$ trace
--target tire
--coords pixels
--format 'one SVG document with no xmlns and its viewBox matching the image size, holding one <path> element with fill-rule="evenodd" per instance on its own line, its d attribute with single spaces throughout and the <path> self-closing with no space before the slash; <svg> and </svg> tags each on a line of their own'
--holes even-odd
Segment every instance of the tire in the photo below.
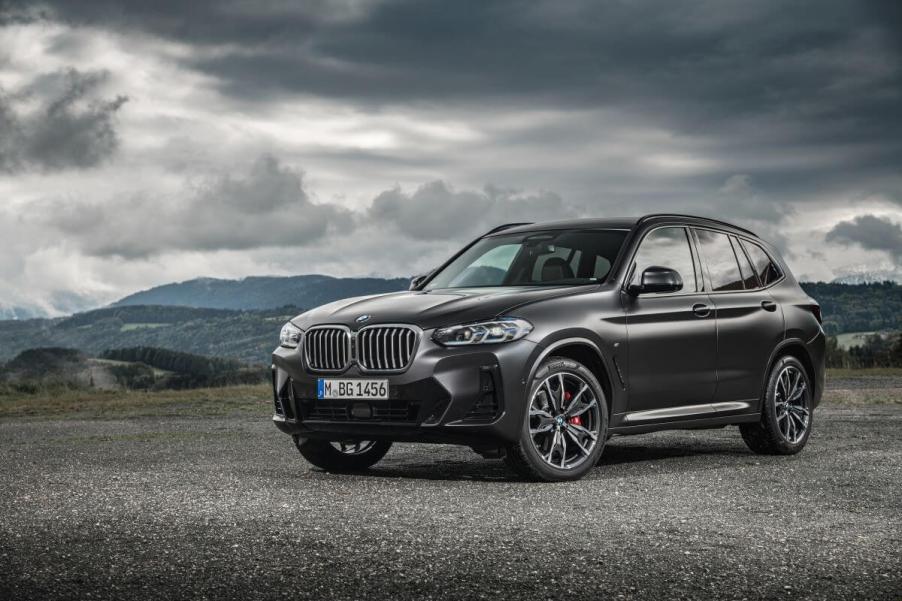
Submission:
<svg viewBox="0 0 902 601">
<path fill-rule="evenodd" d="M 749 448 L 757 454 L 780 455 L 791 455 L 800 452 L 805 446 L 810 435 L 813 421 L 813 411 L 810 379 L 802 363 L 794 357 L 786 356 L 777 360 L 771 369 L 763 401 L 760 421 L 755 423 L 744 423 L 739 426 L 742 437 Z M 798 385 L 804 387 L 799 396 L 794 393 L 793 383 L 796 373 L 799 377 Z M 790 390 L 790 403 L 785 402 L 787 385 Z M 784 374 L 788 374 L 790 379 L 788 386 Z"/>
<path fill-rule="evenodd" d="M 578 362 L 568 358 L 550 357 L 541 364 L 529 388 L 519 440 L 508 447 L 505 459 L 510 468 L 526 479 L 550 482 L 577 480 L 586 475 L 597 463 L 603 451 L 607 437 L 608 417 L 607 403 L 602 387 L 590 370 Z M 580 392 L 584 383 L 586 391 Z"/>
<path fill-rule="evenodd" d="M 294 436 L 294 442 L 299 452 L 311 464 L 328 472 L 345 473 L 363 471 L 374 465 L 384 457 L 393 444 L 388 441 L 353 441 L 335 442 L 307 439 Z M 354 444 L 360 445 L 359 451 L 353 452 Z M 351 450 L 344 452 L 340 449 L 346 447 Z"/>
</svg>

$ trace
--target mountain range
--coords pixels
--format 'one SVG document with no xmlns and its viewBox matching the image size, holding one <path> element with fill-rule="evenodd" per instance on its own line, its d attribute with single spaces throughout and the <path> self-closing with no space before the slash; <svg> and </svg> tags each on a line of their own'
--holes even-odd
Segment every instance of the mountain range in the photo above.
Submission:
<svg viewBox="0 0 902 601">
<path fill-rule="evenodd" d="M 141 305 L 154 305 L 241 310 L 271 309 L 288 305 L 311 308 L 337 300 L 357 296 L 407 290 L 410 280 L 406 278 L 339 278 L 323 275 L 300 275 L 284 277 L 249 277 L 237 280 L 202 278 L 159 286 L 130 295 L 114 303 L 114 307 Z"/>
<path fill-rule="evenodd" d="M 107 350 L 135 347 L 153 347 L 213 357 L 234 358 L 247 363 L 267 364 L 269 354 L 277 343 L 279 329 L 285 321 L 307 309 L 342 297 L 394 291 L 407 287 L 405 279 L 383 280 L 375 278 L 344 280 L 322 276 L 299 276 L 295 278 L 252 278 L 238 281 L 198 280 L 156 288 L 128 297 L 113 306 L 64 317 L 0 321 L 0 362 L 10 360 L 23 350 L 44 347 L 69 347 L 96 357 Z M 887 282 L 878 284 L 849 285 L 833 283 L 803 284 L 803 288 L 822 305 L 824 327 L 828 334 L 902 330 L 902 286 Z"/>
</svg>

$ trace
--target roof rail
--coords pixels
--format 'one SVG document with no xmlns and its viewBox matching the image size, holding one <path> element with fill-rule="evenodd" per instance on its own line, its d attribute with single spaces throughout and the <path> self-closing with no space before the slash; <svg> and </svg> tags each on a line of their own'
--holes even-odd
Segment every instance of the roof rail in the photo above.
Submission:
<svg viewBox="0 0 902 601">
<path fill-rule="evenodd" d="M 668 218 L 672 217 L 677 218 L 686 218 L 695 219 L 729 227 L 746 233 L 752 236 L 759 237 L 755 233 L 748 229 L 728 222 L 712 218 L 692 215 L 673 213 L 656 213 L 652 214 L 648 214 L 641 217 L 637 220 L 637 225 L 650 219 L 655 218 Z"/>
<path fill-rule="evenodd" d="M 534 222 L 514 222 L 500 225 L 490 230 L 483 235 L 485 236 L 518 226 L 530 225 Z"/>
</svg>

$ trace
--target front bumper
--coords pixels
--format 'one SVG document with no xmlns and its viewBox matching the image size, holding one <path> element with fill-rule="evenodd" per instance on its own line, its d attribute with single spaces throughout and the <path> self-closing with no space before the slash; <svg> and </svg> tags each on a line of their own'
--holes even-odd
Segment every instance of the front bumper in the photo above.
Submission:
<svg viewBox="0 0 902 601">
<path fill-rule="evenodd" d="M 272 375 L 274 402 L 274 424 L 284 432 L 301 437 L 326 439 L 361 438 L 380 440 L 423 442 L 444 442 L 489 448 L 517 440 L 524 418 L 527 368 L 538 354 L 538 347 L 526 339 L 504 344 L 452 348 L 442 347 L 424 335 L 407 371 L 394 374 L 362 373 L 353 365 L 340 374 L 315 373 L 306 368 L 300 349 L 277 348 L 273 355 Z M 319 377 L 388 379 L 390 399 L 365 401 L 321 400 L 316 399 L 317 381 Z"/>
</svg>

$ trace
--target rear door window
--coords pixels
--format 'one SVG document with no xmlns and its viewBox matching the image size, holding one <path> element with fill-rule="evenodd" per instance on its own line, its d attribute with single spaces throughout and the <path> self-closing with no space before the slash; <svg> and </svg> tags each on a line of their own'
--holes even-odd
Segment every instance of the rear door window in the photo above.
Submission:
<svg viewBox="0 0 902 601">
<path fill-rule="evenodd" d="M 782 276 L 781 272 L 763 249 L 758 245 L 743 239 L 742 244 L 748 253 L 754 268 L 763 286 L 767 286 L 779 280 Z"/>
<path fill-rule="evenodd" d="M 696 229 L 701 255 L 705 258 L 712 283 L 712 291 L 725 291 L 744 290 L 742 275 L 728 235 L 710 230 Z"/>
</svg>

